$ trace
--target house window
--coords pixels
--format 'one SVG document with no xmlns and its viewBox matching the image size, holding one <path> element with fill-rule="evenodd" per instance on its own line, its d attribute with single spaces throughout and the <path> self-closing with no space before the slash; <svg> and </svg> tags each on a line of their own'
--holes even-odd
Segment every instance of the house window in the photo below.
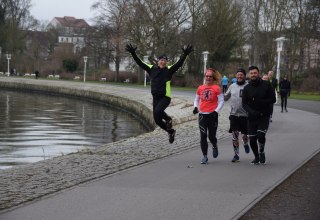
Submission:
<svg viewBox="0 0 320 220">
<path fill-rule="evenodd" d="M 76 46 L 75 51 L 76 54 L 79 54 L 81 52 L 81 48 L 78 46 Z"/>
</svg>

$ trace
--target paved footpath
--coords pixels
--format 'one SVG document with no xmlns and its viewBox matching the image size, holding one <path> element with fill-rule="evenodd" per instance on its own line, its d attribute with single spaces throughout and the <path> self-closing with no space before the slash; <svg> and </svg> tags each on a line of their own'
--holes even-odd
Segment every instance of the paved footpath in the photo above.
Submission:
<svg viewBox="0 0 320 220">
<path fill-rule="evenodd" d="M 153 132 L 104 146 L 95 151 L 80 152 L 44 161 L 20 168 L 0 171 L 0 205 L 4 208 L 23 203 L 15 209 L 8 209 L 0 212 L 0 219 L 31 219 L 35 220 L 58 219 L 96 219 L 146 220 L 153 219 L 193 219 L 237 219 L 249 209 L 264 196 L 317 153 L 320 149 L 317 139 L 320 128 L 320 117 L 316 114 L 294 109 L 289 109 L 289 113 L 279 113 L 279 107 L 275 107 L 274 116 L 267 136 L 266 155 L 268 164 L 256 166 L 248 164 L 252 159 L 252 154 L 246 155 L 242 148 L 240 154 L 241 162 L 235 164 L 230 162 L 233 155 L 230 137 L 226 132 L 227 127 L 228 103 L 220 114 L 219 135 L 219 157 L 215 159 L 210 158 L 208 165 L 200 165 L 201 153 L 199 147 L 199 133 L 195 119 L 178 124 L 177 140 L 172 145 L 168 144 L 167 136 L 157 129 Z M 181 93 L 176 97 L 189 103 L 194 97 L 184 97 Z M 171 113 L 178 117 L 180 112 L 170 109 Z"/>
</svg>

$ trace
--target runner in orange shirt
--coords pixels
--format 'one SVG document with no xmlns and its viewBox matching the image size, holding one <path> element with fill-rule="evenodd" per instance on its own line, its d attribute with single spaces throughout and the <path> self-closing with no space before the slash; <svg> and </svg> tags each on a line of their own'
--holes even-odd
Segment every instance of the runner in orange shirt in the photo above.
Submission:
<svg viewBox="0 0 320 220">
<path fill-rule="evenodd" d="M 218 158 L 218 150 L 216 134 L 217 129 L 218 125 L 218 113 L 221 109 L 224 102 L 224 98 L 222 93 L 218 84 L 221 80 L 221 76 L 219 72 L 214 69 L 210 68 L 206 70 L 205 77 L 205 84 L 198 87 L 196 95 L 194 102 L 194 108 L 193 113 L 195 114 L 199 113 L 199 117 L 200 139 L 201 139 L 200 143 L 203 156 L 203 159 L 201 160 L 201 164 L 207 164 L 208 162 L 207 151 L 208 153 L 208 147 L 207 136 L 209 139 L 212 144 L 213 154 L 213 158 Z"/>
</svg>

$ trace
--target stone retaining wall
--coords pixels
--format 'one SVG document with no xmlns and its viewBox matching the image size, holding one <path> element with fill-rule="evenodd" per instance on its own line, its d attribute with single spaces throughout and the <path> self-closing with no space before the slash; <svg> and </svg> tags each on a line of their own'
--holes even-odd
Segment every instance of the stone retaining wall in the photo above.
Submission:
<svg viewBox="0 0 320 220">
<path fill-rule="evenodd" d="M 30 91 L 43 92 L 47 93 L 52 94 L 66 95 L 80 98 L 84 98 L 110 104 L 111 105 L 127 111 L 131 113 L 140 117 L 147 127 L 153 130 L 157 124 L 154 123 L 152 110 L 143 104 L 135 100 L 124 97 L 120 95 L 116 95 L 111 93 L 104 92 L 100 92 L 89 90 L 83 90 L 83 88 L 78 86 L 72 87 L 66 87 L 57 83 L 47 84 L 49 83 L 40 84 L 44 81 L 33 81 L 32 82 L 28 81 L 0 81 L 0 87 L 17 91 Z"/>
</svg>

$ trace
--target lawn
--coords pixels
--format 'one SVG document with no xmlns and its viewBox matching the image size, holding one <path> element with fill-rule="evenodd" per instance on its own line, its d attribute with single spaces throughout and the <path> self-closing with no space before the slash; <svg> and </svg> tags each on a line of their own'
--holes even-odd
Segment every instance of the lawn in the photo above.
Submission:
<svg viewBox="0 0 320 220">
<path fill-rule="evenodd" d="M 304 93 L 294 91 L 294 92 L 291 93 L 289 98 L 293 99 L 306 100 L 316 101 L 320 101 L 320 94 Z"/>
</svg>

